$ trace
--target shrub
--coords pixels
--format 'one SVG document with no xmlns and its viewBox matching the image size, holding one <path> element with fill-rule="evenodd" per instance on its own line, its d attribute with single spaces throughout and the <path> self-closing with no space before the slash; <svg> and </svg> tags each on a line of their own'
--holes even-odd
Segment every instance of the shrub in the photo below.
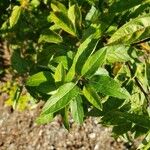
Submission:
<svg viewBox="0 0 150 150">
<path fill-rule="evenodd" d="M 25 81 L 24 85 L 30 94 L 37 100 L 42 100 L 46 102 L 37 121 L 39 123 L 48 123 L 58 114 L 62 115 L 65 127 L 69 128 L 68 116 L 70 113 L 76 123 L 82 124 L 85 118 L 89 116 L 101 117 L 101 124 L 113 127 L 113 132 L 115 137 L 121 136 L 129 138 L 135 138 L 141 135 L 146 135 L 145 142 L 140 145 L 140 149 L 146 149 L 150 148 L 149 138 L 150 136 L 150 109 L 149 105 L 150 101 L 149 91 L 150 81 L 150 48 L 149 44 L 150 36 L 150 0 L 134 0 L 130 1 L 120 0 L 72 0 L 68 1 L 62 0 L 30 0 L 22 0 L 13 2 L 0 2 L 0 6 L 2 9 L 1 22 L 1 40 L 7 40 L 12 53 L 11 61 L 14 72 L 24 77 L 28 77 Z"/>
</svg>

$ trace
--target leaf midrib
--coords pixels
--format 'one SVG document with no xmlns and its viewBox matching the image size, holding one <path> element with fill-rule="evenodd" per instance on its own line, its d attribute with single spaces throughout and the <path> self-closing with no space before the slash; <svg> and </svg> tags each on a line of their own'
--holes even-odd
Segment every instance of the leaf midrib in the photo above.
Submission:
<svg viewBox="0 0 150 150">
<path fill-rule="evenodd" d="M 45 107 L 44 112 L 45 112 L 51 107 L 58 102 L 58 100 L 62 99 L 63 97 L 69 93 L 69 91 L 73 90 L 73 89 L 76 85 L 75 83 L 74 86 L 70 89 L 65 92 L 61 97 L 57 98 L 57 102 L 56 100 L 55 103 L 53 101 L 50 101 L 54 103 L 51 103 L 51 106 L 49 108 L 47 105 L 47 110 Z M 54 98 L 50 97 L 50 99 L 48 101 L 52 100 L 51 99 L 51 98 L 54 99 L 55 97 Z M 53 94 L 53 96 L 54 96 L 54 95 Z"/>
<path fill-rule="evenodd" d="M 141 31 L 145 30 L 145 29 L 150 27 L 150 23 L 148 26 L 143 27 L 139 29 L 134 32 L 126 34 L 123 36 L 120 37 L 122 38 L 119 38 L 116 40 L 112 42 L 107 44 L 107 45 L 111 45 L 111 44 L 115 43 L 120 40 L 127 36 L 131 35 L 132 33 L 132 35 L 137 32 L 141 30 Z M 136 21 L 136 20 L 132 20 L 132 22 L 130 22 L 125 25 L 124 26 L 124 27 L 128 26 L 128 24 L 132 24 L 131 23 Z M 137 19 L 138 20 L 141 18 L 143 17 L 141 17 Z M 114 32 L 114 34 L 115 34 L 115 33 Z M 112 36 L 113 36 L 113 35 L 112 34 Z M 111 38 L 110 37 L 110 39 L 111 39 Z M 123 26 L 122 26 L 122 27 L 123 27 Z"/>
</svg>

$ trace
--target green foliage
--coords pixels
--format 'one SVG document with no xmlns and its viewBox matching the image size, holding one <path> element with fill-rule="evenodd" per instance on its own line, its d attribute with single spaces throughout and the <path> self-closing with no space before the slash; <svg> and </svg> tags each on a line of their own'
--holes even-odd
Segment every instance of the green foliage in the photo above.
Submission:
<svg viewBox="0 0 150 150">
<path fill-rule="evenodd" d="M 118 44 L 116 43 L 129 44 L 136 43 L 146 39 L 149 38 L 150 28 L 150 16 L 148 13 L 147 15 L 143 15 L 132 20 L 125 24 L 114 33 L 109 40 L 108 44 Z"/>
<path fill-rule="evenodd" d="M 59 87 L 58 91 L 48 99 L 44 107 L 43 108 L 42 114 L 45 114 L 57 112 L 57 111 L 62 109 L 63 108 L 72 100 L 77 97 L 79 93 L 79 89 L 77 88 L 76 84 L 69 82 L 71 83 L 67 83 Z"/>
<path fill-rule="evenodd" d="M 128 134 L 135 138 L 141 135 L 146 135 L 146 141 L 139 147 L 145 149 L 149 148 L 150 108 L 150 46 L 150 0 L 134 0 L 130 1 L 120 0 L 85 0 L 81 1 L 77 0 L 70 0 L 69 2 L 64 0 L 57 1 L 53 0 L 39 1 L 41 0 L 22 0 L 11 4 L 7 12 L 2 8 L 1 22 L 1 39 L 7 40 L 12 51 L 12 68 L 20 75 L 27 77 L 25 86 L 28 91 L 34 98 L 44 100 L 45 104 L 39 117 L 37 123 L 42 124 L 50 122 L 58 113 L 62 116 L 65 127 L 69 129 L 69 123 L 68 119 L 69 113 L 76 123 L 82 124 L 84 120 L 87 116 L 97 116 L 101 117 L 101 124 L 108 126 L 112 126 L 112 131 L 114 136 L 128 136 Z M 0 1 L 0 7 L 7 7 L 10 5 Z"/>
<path fill-rule="evenodd" d="M 21 7 L 18 6 L 14 6 L 12 13 L 9 19 L 9 23 L 11 28 L 17 23 L 21 13 Z"/>
<path fill-rule="evenodd" d="M 78 95 L 75 99 L 71 101 L 70 105 L 71 111 L 72 116 L 74 120 L 75 121 L 80 124 L 84 123 L 83 122 L 84 112 L 82 103 L 82 99 L 80 95 Z"/>
<path fill-rule="evenodd" d="M 53 31 L 49 30 L 48 30 L 46 31 L 45 31 L 41 34 L 38 42 L 41 43 L 42 42 L 55 43 L 61 43 L 62 41 L 62 40 L 61 36 Z"/>
</svg>

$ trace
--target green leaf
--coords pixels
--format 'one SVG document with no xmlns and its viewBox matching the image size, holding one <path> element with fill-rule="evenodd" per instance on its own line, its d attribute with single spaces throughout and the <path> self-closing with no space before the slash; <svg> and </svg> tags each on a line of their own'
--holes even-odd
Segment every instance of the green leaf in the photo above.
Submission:
<svg viewBox="0 0 150 150">
<path fill-rule="evenodd" d="M 111 124 L 115 125 L 116 123 L 116 126 L 119 122 L 121 124 L 127 122 L 131 122 L 143 127 L 149 129 L 150 127 L 150 117 L 143 115 L 139 115 L 131 113 L 125 112 L 115 111 L 111 111 L 105 115 L 102 119 L 102 123 L 103 122 L 109 123 L 108 122 Z M 114 117 L 115 116 L 117 117 Z"/>
<path fill-rule="evenodd" d="M 54 76 L 55 82 L 61 82 L 62 80 L 62 83 L 65 79 L 65 71 L 63 66 L 62 63 L 59 63 L 59 64 L 56 69 L 55 72 Z"/>
<path fill-rule="evenodd" d="M 91 5 L 97 6 L 99 2 L 98 0 L 85 0 Z"/>
<path fill-rule="evenodd" d="M 79 47 L 77 52 L 73 60 L 73 63 L 67 75 L 66 80 L 67 81 L 72 81 L 75 75 L 75 71 L 76 72 L 80 73 L 83 66 L 87 58 L 95 49 L 98 42 L 98 40 L 96 39 L 94 39 L 94 34 L 90 35 L 85 41 L 83 41 Z"/>
<path fill-rule="evenodd" d="M 146 0 L 143 4 L 143 2 L 139 5 L 133 8 L 135 10 L 133 11 L 129 14 L 128 13 L 128 17 L 124 19 L 128 20 L 132 18 L 135 18 L 143 14 L 146 14 L 146 11 L 149 11 L 150 5 L 150 0 Z"/>
<path fill-rule="evenodd" d="M 39 43 L 43 42 L 54 43 L 61 43 L 63 40 L 61 36 L 55 32 L 50 30 L 47 30 L 41 34 L 38 41 Z"/>
<path fill-rule="evenodd" d="M 58 63 L 62 63 L 62 64 L 64 68 L 64 69 L 68 70 L 68 64 L 69 66 L 68 61 L 68 57 L 64 55 L 65 56 L 59 56 L 53 59 L 54 62 Z"/>
<path fill-rule="evenodd" d="M 100 97 L 99 96 L 93 88 L 88 85 L 86 86 L 84 86 L 83 91 L 83 93 L 87 100 L 95 107 L 100 110 L 102 110 L 102 106 Z"/>
<path fill-rule="evenodd" d="M 130 122 L 130 121 L 120 115 L 120 112 L 113 111 L 109 111 L 108 109 L 108 113 L 105 114 L 101 119 L 101 123 L 104 125 L 117 125 L 118 126 L 119 125 L 120 126 L 124 124 L 129 124 Z"/>
<path fill-rule="evenodd" d="M 109 40 L 108 44 L 130 44 L 138 42 L 146 39 L 150 37 L 150 16 L 149 14 L 147 15 L 141 16 L 134 19 L 130 21 L 117 30 L 112 36 Z"/>
<path fill-rule="evenodd" d="M 63 108 L 72 100 L 79 94 L 79 90 L 76 85 L 77 84 L 75 84 L 71 82 L 69 83 L 67 83 L 61 86 L 60 87 L 57 92 L 58 93 L 56 93 L 50 97 L 44 106 L 42 110 L 42 114 L 45 114 L 57 112 L 59 110 Z"/>
<path fill-rule="evenodd" d="M 106 48 L 103 48 L 99 50 L 89 57 L 83 66 L 83 67 L 81 71 L 81 75 L 84 76 L 90 76 L 95 73 L 98 68 L 104 63 L 106 54 Z"/>
<path fill-rule="evenodd" d="M 38 0 L 31 0 L 30 5 L 37 8 L 40 4 L 40 1 Z"/>
<path fill-rule="evenodd" d="M 56 90 L 56 86 L 54 82 L 54 80 L 50 81 L 49 81 L 41 83 L 39 86 L 33 87 L 31 87 L 36 89 L 41 93 L 50 94 L 51 96 L 51 92 L 55 90 Z"/>
<path fill-rule="evenodd" d="M 76 31 L 75 27 L 71 21 L 68 17 L 68 16 L 64 14 L 61 12 L 52 12 L 50 16 L 50 17 L 52 21 L 53 22 L 58 26 L 61 28 L 65 31 L 74 36 L 76 36 Z"/>
<path fill-rule="evenodd" d="M 69 112 L 69 106 L 68 105 L 63 109 L 62 108 L 61 112 L 63 123 L 65 127 L 65 128 L 69 130 L 70 129 L 69 118 L 69 114 L 70 110 Z"/>
<path fill-rule="evenodd" d="M 67 9 L 66 9 L 65 5 L 64 5 L 58 1 L 54 0 L 51 2 L 51 7 L 54 12 L 56 12 L 60 11 L 64 13 L 65 15 L 67 13 Z"/>
<path fill-rule="evenodd" d="M 97 8 L 92 5 L 91 8 L 87 14 L 85 18 L 86 20 L 92 22 L 93 23 L 99 20 L 100 12 L 99 13 L 98 9 L 95 9 Z"/>
<path fill-rule="evenodd" d="M 105 68 L 99 67 L 96 72 L 95 72 L 93 76 L 96 75 L 104 75 L 108 76 L 109 74 L 107 70 Z"/>
<path fill-rule="evenodd" d="M 100 40 L 103 34 L 107 28 L 109 24 L 109 23 L 108 21 L 106 25 L 106 22 L 100 22 L 102 23 L 97 24 L 99 23 L 95 24 L 97 23 L 94 24 L 94 23 L 89 26 L 88 28 L 83 31 L 82 41 L 84 41 L 92 35 L 93 35 L 93 39 L 99 39 Z M 109 20 L 110 22 L 110 19 Z"/>
<path fill-rule="evenodd" d="M 12 13 L 9 19 L 10 26 L 11 28 L 15 25 L 16 25 L 19 19 L 21 12 L 21 7 L 17 6 L 14 6 L 13 9 Z"/>
<path fill-rule="evenodd" d="M 49 63 L 53 60 L 57 58 L 56 56 L 60 56 L 60 58 L 62 54 L 63 56 L 66 52 L 66 47 L 64 45 L 60 44 L 44 44 L 44 48 L 43 46 L 42 51 L 38 52 L 37 55 L 37 61 L 38 65 L 47 66 L 48 66 Z M 61 58 L 57 60 L 57 64 L 61 62 L 64 64 L 63 61 L 65 60 L 62 60 Z"/>
<path fill-rule="evenodd" d="M 128 93 L 125 89 L 121 88 L 120 84 L 113 79 L 108 76 L 101 75 L 97 76 L 99 75 L 95 76 L 94 76 L 89 83 L 96 91 L 102 93 L 102 94 L 118 98 L 123 99 L 129 98 L 129 94 Z"/>
<path fill-rule="evenodd" d="M 54 79 L 51 73 L 47 71 L 43 71 L 45 72 L 39 72 L 29 77 L 26 82 L 26 86 L 28 86 L 32 87 L 35 91 L 38 90 L 38 92 L 48 94 L 53 91 L 56 90 L 56 86 L 54 80 Z"/>
<path fill-rule="evenodd" d="M 27 79 L 26 85 L 29 86 L 38 86 L 43 83 L 49 81 L 49 84 L 54 80 L 50 72 L 46 71 L 42 72 L 39 72 L 31 76 Z"/>
<path fill-rule="evenodd" d="M 118 114 L 130 121 L 141 126 L 145 128 L 150 129 L 150 117 L 145 115 L 141 115 L 133 114 L 125 112 L 124 113 L 120 113 Z"/>
<path fill-rule="evenodd" d="M 82 21 L 82 15 L 80 9 L 77 4 L 70 6 L 68 10 L 68 16 L 69 18 L 72 22 L 75 27 L 81 27 Z"/>
<path fill-rule="evenodd" d="M 129 55 L 128 53 L 129 53 L 130 46 L 126 45 L 114 45 L 110 46 L 106 46 L 107 51 L 107 55 L 106 60 L 108 63 L 121 62 L 126 62 L 132 59 Z"/>
<path fill-rule="evenodd" d="M 145 3 L 143 2 L 147 0 L 115 0 L 117 1 L 113 2 L 109 10 L 110 13 L 117 13 L 125 11 L 131 8 L 141 4 L 141 3 Z"/>
<path fill-rule="evenodd" d="M 108 113 L 108 110 L 111 111 L 120 109 L 128 111 L 130 109 L 130 105 L 127 101 L 123 99 L 119 99 L 114 97 L 110 97 L 107 99 L 108 100 L 104 102 L 103 105 L 103 111 L 104 113 Z"/>
<path fill-rule="evenodd" d="M 134 137 L 135 139 L 141 136 L 146 134 L 148 131 L 149 130 L 141 126 L 136 124 L 135 126 L 135 123 L 133 127 L 132 127 L 131 131 L 134 135 Z"/>
<path fill-rule="evenodd" d="M 53 119 L 53 114 L 49 113 L 49 114 L 40 115 L 36 120 L 36 123 L 40 125 L 42 124 L 46 124 L 52 121 Z"/>
<path fill-rule="evenodd" d="M 132 126 L 132 123 L 126 123 L 124 124 L 118 125 L 113 127 L 113 128 L 112 132 L 118 135 L 122 135 L 126 133 L 131 130 Z"/>
<path fill-rule="evenodd" d="M 13 109 L 16 109 L 18 104 L 21 97 L 22 89 L 22 87 L 17 87 L 16 91 L 15 91 L 13 99 L 12 98 L 13 104 Z"/>
<path fill-rule="evenodd" d="M 71 112 L 73 118 L 76 123 L 82 124 L 83 122 L 84 114 L 82 102 L 82 99 L 80 95 L 79 95 L 74 99 L 72 100 L 70 104 Z"/>
</svg>

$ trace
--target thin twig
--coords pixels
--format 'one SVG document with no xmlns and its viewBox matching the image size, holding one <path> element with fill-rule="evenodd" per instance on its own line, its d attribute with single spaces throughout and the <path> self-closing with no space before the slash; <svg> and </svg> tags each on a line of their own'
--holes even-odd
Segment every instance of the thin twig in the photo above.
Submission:
<svg viewBox="0 0 150 150">
<path fill-rule="evenodd" d="M 134 77 L 135 82 L 144 95 L 147 101 L 147 105 L 149 102 L 149 98 L 148 94 L 144 89 L 141 84 L 138 78 L 136 77 Z M 129 69 L 131 74 L 133 74 L 133 71 L 128 61 L 127 63 L 126 63 Z"/>
</svg>

